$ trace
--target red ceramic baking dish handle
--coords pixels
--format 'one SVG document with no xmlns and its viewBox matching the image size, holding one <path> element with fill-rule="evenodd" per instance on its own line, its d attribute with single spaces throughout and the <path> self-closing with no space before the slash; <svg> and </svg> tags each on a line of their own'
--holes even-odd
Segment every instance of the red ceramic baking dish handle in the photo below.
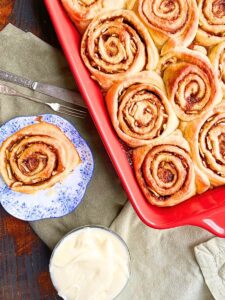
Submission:
<svg viewBox="0 0 225 300">
<path fill-rule="evenodd" d="M 215 210 L 215 208 L 210 215 L 208 212 L 206 217 L 204 214 L 203 216 L 198 216 L 198 218 L 195 216 L 193 220 L 190 220 L 189 224 L 192 225 L 201 227 L 220 237 L 225 238 L 225 207 L 221 207 Z"/>
</svg>

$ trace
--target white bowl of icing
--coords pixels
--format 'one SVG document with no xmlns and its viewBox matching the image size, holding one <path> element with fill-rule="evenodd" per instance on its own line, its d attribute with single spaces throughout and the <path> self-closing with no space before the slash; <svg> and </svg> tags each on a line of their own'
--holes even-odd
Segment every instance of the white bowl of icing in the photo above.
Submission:
<svg viewBox="0 0 225 300">
<path fill-rule="evenodd" d="M 115 233 L 106 228 L 98 226 L 85 226 L 72 231 L 63 238 L 56 246 L 52 254 L 50 261 L 50 273 L 53 284 L 61 297 L 65 300 L 113 300 L 119 295 L 126 285 L 130 276 L 130 257 L 128 249 L 124 241 Z"/>
</svg>

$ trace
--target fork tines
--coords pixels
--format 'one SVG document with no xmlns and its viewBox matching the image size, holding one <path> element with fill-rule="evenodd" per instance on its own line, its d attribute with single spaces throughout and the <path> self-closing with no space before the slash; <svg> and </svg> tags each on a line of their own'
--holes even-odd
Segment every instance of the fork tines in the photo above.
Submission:
<svg viewBox="0 0 225 300">
<path fill-rule="evenodd" d="M 85 118 L 87 114 L 87 111 L 85 109 L 79 108 L 80 109 L 70 107 L 60 104 L 60 107 L 58 111 L 61 113 L 76 117 L 81 118 Z"/>
</svg>

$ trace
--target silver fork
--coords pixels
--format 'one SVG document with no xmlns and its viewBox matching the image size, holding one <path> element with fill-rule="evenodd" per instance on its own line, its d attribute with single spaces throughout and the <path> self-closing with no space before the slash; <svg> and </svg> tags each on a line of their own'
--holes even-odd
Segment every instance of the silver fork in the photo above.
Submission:
<svg viewBox="0 0 225 300">
<path fill-rule="evenodd" d="M 52 109 L 54 111 L 63 114 L 79 118 L 85 118 L 86 114 L 86 111 L 83 109 L 71 108 L 73 107 L 66 106 L 59 103 L 52 103 L 42 102 L 40 99 L 29 96 L 18 91 L 6 85 L 0 83 L 0 94 L 4 94 L 5 95 L 21 97 L 29 100 L 34 102 L 46 105 Z"/>
</svg>

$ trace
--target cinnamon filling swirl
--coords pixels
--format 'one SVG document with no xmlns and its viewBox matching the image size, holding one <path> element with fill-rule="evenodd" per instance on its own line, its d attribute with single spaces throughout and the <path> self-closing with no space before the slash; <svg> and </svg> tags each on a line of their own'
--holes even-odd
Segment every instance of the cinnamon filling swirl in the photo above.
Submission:
<svg viewBox="0 0 225 300">
<path fill-rule="evenodd" d="M 178 131 L 162 140 L 156 141 L 149 145 L 135 149 L 133 154 L 134 168 L 138 182 L 146 198 L 151 204 L 163 207 L 164 206 L 173 206 L 187 199 L 195 194 L 197 190 L 197 178 L 193 164 L 190 155 L 190 149 L 188 144 L 179 131 Z"/>
<path fill-rule="evenodd" d="M 212 108 L 221 101 L 221 91 L 218 80 L 214 71 L 208 59 L 201 53 L 197 51 L 188 50 L 180 49 L 182 50 L 172 51 L 162 57 L 157 68 L 157 72 L 163 77 L 166 87 L 169 99 L 172 103 L 178 117 L 183 121 L 191 121 L 199 117 Z"/>
<path fill-rule="evenodd" d="M 178 121 L 166 96 L 163 83 L 160 77 L 154 72 L 141 72 L 127 80 L 117 84 L 113 85 L 107 94 L 106 99 L 108 110 L 114 127 L 121 139 L 126 142 L 129 146 L 134 147 L 149 144 L 152 140 L 166 136 L 171 133 L 178 127 Z"/>
<path fill-rule="evenodd" d="M 161 53 L 164 54 L 169 51 L 178 46 L 189 46 L 194 39 L 198 28 L 198 18 L 197 5 L 195 0 L 177 0 L 173 1 L 169 0 L 139 0 L 138 12 L 141 18 L 149 29 L 154 40 L 157 46 L 161 49 Z"/>
<path fill-rule="evenodd" d="M 197 33 L 196 40 L 201 44 L 205 46 L 212 46 L 217 44 L 225 40 L 225 4 L 224 0 L 199 0 L 198 6 L 199 12 L 199 28 Z"/>
<path fill-rule="evenodd" d="M 139 10 L 142 10 L 143 14 L 150 24 L 157 28 L 170 34 L 174 34 L 181 30 L 186 23 L 189 17 L 188 5 L 187 1 L 181 1 L 161 0 L 159 1 L 152 0 L 148 1 L 140 1 L 140 6 Z"/>
<path fill-rule="evenodd" d="M 180 148 L 175 147 L 172 145 L 167 145 L 166 150 L 164 152 L 165 147 L 161 146 L 158 146 L 154 148 L 147 154 L 143 163 L 142 169 L 142 173 L 145 183 L 146 187 L 152 195 L 154 197 L 159 201 L 163 201 L 182 190 L 185 181 L 188 185 L 189 175 L 188 169 L 190 166 L 190 157 L 186 160 L 187 154 Z"/>
</svg>

